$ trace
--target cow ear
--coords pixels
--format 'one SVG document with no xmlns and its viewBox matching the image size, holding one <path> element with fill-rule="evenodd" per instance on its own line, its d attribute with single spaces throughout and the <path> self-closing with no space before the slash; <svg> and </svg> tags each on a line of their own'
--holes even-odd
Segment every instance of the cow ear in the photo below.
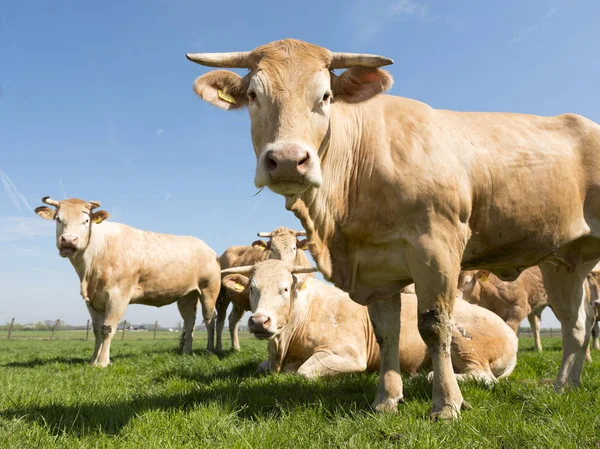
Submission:
<svg viewBox="0 0 600 449">
<path fill-rule="evenodd" d="M 262 240 L 257 240 L 253 242 L 252 245 L 253 248 L 261 251 L 265 251 L 268 247 L 268 243 Z"/>
<path fill-rule="evenodd" d="M 101 210 L 100 210 L 93 213 L 91 218 L 94 223 L 99 224 L 110 217 L 110 215 L 107 211 Z"/>
<path fill-rule="evenodd" d="M 393 78 L 386 70 L 363 67 L 354 67 L 348 69 L 338 76 L 334 76 L 332 84 L 334 101 L 342 101 L 348 103 L 357 103 L 365 101 L 382 92 L 389 90 L 393 84 Z"/>
<path fill-rule="evenodd" d="M 239 293 L 243 291 L 247 288 L 249 282 L 249 278 L 245 276 L 237 274 L 234 274 L 223 277 L 222 284 L 226 289 L 234 291 Z"/>
<path fill-rule="evenodd" d="M 307 250 L 308 248 L 308 243 L 307 239 L 297 239 L 297 249 L 302 250 Z"/>
<path fill-rule="evenodd" d="M 234 109 L 238 109 L 246 106 L 247 85 L 245 79 L 233 72 L 225 70 L 216 70 L 207 73 L 197 78 L 194 83 L 194 91 L 203 100 L 225 110 Z"/>
<path fill-rule="evenodd" d="M 292 274 L 293 280 L 292 286 L 292 290 L 297 291 L 301 291 L 305 289 L 307 285 L 307 281 L 309 276 L 308 274 Z"/>
<path fill-rule="evenodd" d="M 486 282 L 491 274 L 491 272 L 486 270 L 480 270 L 476 273 L 475 277 L 481 282 Z"/>
<path fill-rule="evenodd" d="M 56 214 L 56 210 L 50 208 L 45 206 L 40 206 L 35 209 L 34 212 L 41 217 L 48 220 L 52 220 L 54 219 Z"/>
</svg>

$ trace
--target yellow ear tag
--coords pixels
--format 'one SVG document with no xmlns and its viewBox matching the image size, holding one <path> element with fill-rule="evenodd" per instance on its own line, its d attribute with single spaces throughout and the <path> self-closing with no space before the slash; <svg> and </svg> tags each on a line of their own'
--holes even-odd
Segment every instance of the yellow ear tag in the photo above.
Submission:
<svg viewBox="0 0 600 449">
<path fill-rule="evenodd" d="M 488 276 L 486 275 L 484 275 L 479 278 L 481 282 L 486 282 L 488 280 Z"/>
<path fill-rule="evenodd" d="M 99 216 L 95 216 L 97 217 L 94 217 L 92 221 L 97 224 L 102 222 L 103 221 L 102 217 Z"/>
<path fill-rule="evenodd" d="M 224 92 L 220 89 L 218 91 L 218 96 L 223 100 L 231 104 L 236 104 L 236 101 L 234 97 Z"/>
<path fill-rule="evenodd" d="M 304 282 L 300 284 L 296 289 L 300 291 L 305 289 L 306 287 L 306 282 Z"/>
<path fill-rule="evenodd" d="M 235 287 L 234 287 L 236 291 L 243 291 L 245 287 L 244 286 L 243 284 L 239 283 L 236 282 Z"/>
</svg>

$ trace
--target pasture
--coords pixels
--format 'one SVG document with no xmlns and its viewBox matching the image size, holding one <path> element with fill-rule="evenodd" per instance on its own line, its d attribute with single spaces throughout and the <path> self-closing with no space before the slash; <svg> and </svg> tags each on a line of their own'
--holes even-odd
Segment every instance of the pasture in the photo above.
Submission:
<svg viewBox="0 0 600 449">
<path fill-rule="evenodd" d="M 452 422 L 431 422 L 428 418 L 431 401 L 431 388 L 423 376 L 405 380 L 405 403 L 396 415 L 374 414 L 370 408 L 377 386 L 377 374 L 362 374 L 315 382 L 288 375 L 257 376 L 254 368 L 265 359 L 267 344 L 242 334 L 242 351 L 219 356 L 201 351 L 206 342 L 198 332 L 193 356 L 180 357 L 174 351 L 178 343 L 173 334 L 164 334 L 156 340 L 127 334 L 123 342 L 117 334 L 112 349 L 113 365 L 104 370 L 87 367 L 93 341 L 82 341 L 81 334 L 65 334 L 55 341 L 17 339 L 0 341 L 0 447 L 5 448 L 282 448 L 376 448 L 399 447 L 431 448 L 436 447 L 469 448 L 600 448 L 600 351 L 593 351 L 594 362 L 586 364 L 580 389 L 557 395 L 547 380 L 555 377 L 561 358 L 560 339 L 544 339 L 545 353 L 533 353 L 531 339 L 522 338 L 517 369 L 510 378 L 489 389 L 472 382 L 462 385 L 465 398 L 474 408 Z"/>
</svg>

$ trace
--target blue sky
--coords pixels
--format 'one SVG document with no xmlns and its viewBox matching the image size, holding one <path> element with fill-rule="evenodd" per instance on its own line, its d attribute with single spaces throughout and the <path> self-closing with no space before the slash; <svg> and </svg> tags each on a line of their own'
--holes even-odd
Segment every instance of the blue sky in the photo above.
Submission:
<svg viewBox="0 0 600 449">
<path fill-rule="evenodd" d="M 71 323 L 84 323 L 88 317 L 73 268 L 54 248 L 54 226 L 31 213 L 45 195 L 101 201 L 114 220 L 152 231 L 199 236 L 220 253 L 229 245 L 251 243 L 258 231 L 267 231 L 281 225 L 301 228 L 295 217 L 284 209 L 283 199 L 265 190 L 257 196 L 253 183 L 255 159 L 250 140 L 248 112 L 223 112 L 199 100 L 192 92 L 193 79 L 208 70 L 185 60 L 186 52 L 247 50 L 283 37 L 299 38 L 338 51 L 378 53 L 393 58 L 396 63 L 388 68 L 396 80 L 391 94 L 419 99 L 435 107 L 455 110 L 508 111 L 553 115 L 573 111 L 600 123 L 600 57 L 600 1 L 513 0 L 486 2 L 472 0 L 438 1 L 414 0 L 299 2 L 289 5 L 272 1 L 230 3 L 190 1 L 50 2 L 3 2 L 0 16 L 0 323 L 16 316 L 18 323 L 59 318 Z M 174 324 L 180 319 L 175 305 L 160 309 L 132 305 L 125 316 L 129 321 Z M 546 312 L 543 325 L 556 325 L 556 319 Z"/>
</svg>

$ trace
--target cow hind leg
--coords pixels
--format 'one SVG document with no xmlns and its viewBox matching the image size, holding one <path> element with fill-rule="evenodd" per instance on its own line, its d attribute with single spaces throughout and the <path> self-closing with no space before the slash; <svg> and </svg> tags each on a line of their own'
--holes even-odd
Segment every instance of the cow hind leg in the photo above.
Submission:
<svg viewBox="0 0 600 449">
<path fill-rule="evenodd" d="M 229 329 L 231 338 L 232 348 L 235 351 L 239 351 L 240 347 L 238 331 L 239 322 L 240 322 L 245 312 L 242 308 L 235 304 L 234 304 L 231 311 L 229 315 Z"/>
<path fill-rule="evenodd" d="M 534 339 L 534 350 L 540 352 L 544 352 L 542 347 L 540 331 L 541 313 L 536 312 L 532 312 L 532 313 L 528 315 L 528 319 L 530 326 Z"/>
<path fill-rule="evenodd" d="M 197 292 L 193 292 L 177 301 L 177 306 L 183 321 L 183 330 L 180 339 L 179 352 L 183 354 L 191 354 L 192 352 L 194 332 L 199 296 Z"/>
<path fill-rule="evenodd" d="M 103 340 L 101 330 L 104 318 L 104 313 L 98 312 L 91 307 L 88 302 L 88 309 L 91 317 L 93 333 L 95 338 L 95 343 L 94 350 L 90 364 L 95 367 L 98 363 L 98 359 Z"/>
<path fill-rule="evenodd" d="M 399 349 L 400 325 L 400 313 L 401 309 L 400 292 L 387 299 L 378 300 L 368 305 L 368 311 L 380 349 L 381 359 L 379 382 L 376 399 L 372 405 L 373 409 L 379 412 L 397 412 L 398 403 L 403 401 L 403 386 L 400 372 Z"/>
<path fill-rule="evenodd" d="M 365 371 L 367 367 L 366 360 L 360 361 L 358 357 L 342 356 L 336 354 L 327 349 L 321 349 L 314 352 L 315 353 L 298 368 L 297 373 L 307 378 L 314 379 L 321 377 L 326 377 L 338 375 L 343 373 L 360 372 Z"/>
<path fill-rule="evenodd" d="M 600 324 L 597 320 L 593 325 L 592 332 L 593 348 L 597 350 L 600 350 Z"/>
<path fill-rule="evenodd" d="M 222 290 L 216 304 L 216 346 L 215 348 L 216 352 L 223 352 L 222 337 L 227 309 L 230 303 L 230 302 L 223 293 Z"/>
<path fill-rule="evenodd" d="M 557 271 L 554 265 L 546 263 L 540 265 L 549 302 L 554 312 L 561 324 L 562 331 L 563 351 L 562 361 L 554 387 L 559 391 L 569 385 L 575 386 L 579 385 L 584 362 L 591 334 L 593 315 L 592 305 L 584 298 L 583 281 L 596 262 L 589 262 L 577 266 L 574 271 L 567 273 L 564 267 Z"/>
<path fill-rule="evenodd" d="M 214 351 L 214 337 L 216 321 L 215 307 L 218 299 L 221 286 L 220 274 L 208 283 L 207 287 L 202 289 L 200 293 L 200 300 L 202 307 L 202 313 L 207 332 L 208 341 L 207 342 L 207 351 L 212 352 Z"/>
</svg>

